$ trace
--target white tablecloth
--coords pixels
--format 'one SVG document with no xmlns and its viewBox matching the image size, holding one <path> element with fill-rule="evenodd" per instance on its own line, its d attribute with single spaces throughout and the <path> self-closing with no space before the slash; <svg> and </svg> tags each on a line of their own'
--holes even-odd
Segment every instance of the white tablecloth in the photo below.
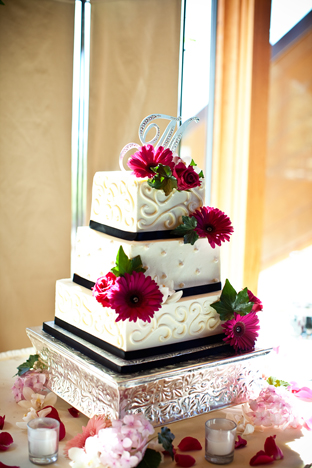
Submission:
<svg viewBox="0 0 312 468">
<path fill-rule="evenodd" d="M 25 410 L 15 403 L 11 390 L 13 384 L 17 366 L 26 360 L 28 356 L 20 356 L 15 353 L 13 357 L 11 356 L 4 360 L 0 361 L 0 416 L 6 415 L 3 431 L 7 431 L 12 435 L 14 442 L 7 452 L 0 452 L 0 461 L 7 465 L 14 465 L 23 468 L 31 468 L 35 466 L 28 459 L 27 431 L 17 428 L 16 422 L 21 421 Z M 234 460 L 229 466 L 233 468 L 241 468 L 248 467 L 250 460 L 259 450 L 263 450 L 265 440 L 268 436 L 276 434 L 277 443 L 284 453 L 284 460 L 276 461 L 270 466 L 278 468 L 303 468 L 305 464 L 312 463 L 312 431 L 289 429 L 283 431 L 275 429 L 267 429 L 262 432 L 257 432 L 245 437 L 248 442 L 246 447 L 236 450 Z M 196 459 L 196 467 L 204 467 L 215 466 L 206 461 L 204 457 L 204 429 L 205 421 L 212 417 L 225 417 L 226 413 L 240 412 L 240 407 L 233 408 L 220 411 L 216 411 L 169 425 L 170 429 L 175 435 L 174 445 L 177 446 L 183 437 L 190 436 L 197 438 L 203 446 L 203 450 L 188 453 Z M 63 452 L 66 441 L 70 440 L 76 434 L 81 432 L 81 427 L 87 424 L 88 419 L 82 415 L 78 418 L 73 418 L 68 411 L 69 405 L 59 398 L 56 404 L 60 417 L 66 428 L 66 436 L 60 444 L 58 461 L 52 466 L 59 467 L 69 467 L 69 461 L 64 457 Z M 162 467 L 174 467 L 178 466 L 167 457 Z M 305 404 L 312 405 L 312 403 Z"/>
</svg>

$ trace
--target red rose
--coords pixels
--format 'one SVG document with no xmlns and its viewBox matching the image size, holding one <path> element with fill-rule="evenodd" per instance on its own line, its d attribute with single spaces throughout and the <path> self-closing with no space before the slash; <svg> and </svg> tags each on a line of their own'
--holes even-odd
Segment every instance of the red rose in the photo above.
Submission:
<svg viewBox="0 0 312 468">
<path fill-rule="evenodd" d="M 187 190 L 192 188 L 200 186 L 201 182 L 200 181 L 199 176 L 194 170 L 193 166 L 186 167 L 184 163 L 180 161 L 173 169 L 173 175 L 177 180 L 178 191 Z"/>
<path fill-rule="evenodd" d="M 109 272 L 105 276 L 101 277 L 96 281 L 95 285 L 92 289 L 92 293 L 96 300 L 104 307 L 111 307 L 109 302 L 107 298 L 107 294 L 111 287 L 115 284 L 116 278 L 116 277 L 113 273 Z"/>
</svg>

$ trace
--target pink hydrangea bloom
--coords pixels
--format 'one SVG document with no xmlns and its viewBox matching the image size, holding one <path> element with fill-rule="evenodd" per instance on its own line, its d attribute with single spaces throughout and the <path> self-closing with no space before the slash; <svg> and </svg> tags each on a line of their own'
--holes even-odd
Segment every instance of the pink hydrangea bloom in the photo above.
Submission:
<svg viewBox="0 0 312 468">
<path fill-rule="evenodd" d="M 47 379 L 47 374 L 38 369 L 39 370 L 30 371 L 26 372 L 23 376 L 18 376 L 16 379 L 12 388 L 12 391 L 15 401 L 18 402 L 25 399 L 23 392 L 24 387 L 28 387 L 32 389 L 34 393 L 43 393 L 48 390 L 45 386 Z"/>
</svg>

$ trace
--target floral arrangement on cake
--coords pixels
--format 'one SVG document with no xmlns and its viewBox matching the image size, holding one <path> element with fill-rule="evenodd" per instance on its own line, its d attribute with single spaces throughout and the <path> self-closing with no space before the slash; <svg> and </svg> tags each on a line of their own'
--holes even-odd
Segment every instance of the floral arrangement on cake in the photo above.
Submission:
<svg viewBox="0 0 312 468">
<path fill-rule="evenodd" d="M 159 190 L 163 190 L 167 197 L 174 189 L 179 191 L 183 191 L 192 189 L 201 185 L 201 179 L 205 177 L 202 170 L 196 170 L 197 166 L 193 159 L 188 164 L 177 155 L 173 155 L 172 151 L 168 148 L 160 146 L 155 149 L 153 145 L 149 144 L 143 146 L 135 153 L 131 156 L 127 163 L 132 170 L 132 174 L 139 178 L 148 178 L 148 185 L 153 188 Z"/>
<path fill-rule="evenodd" d="M 227 278 L 219 300 L 210 305 L 217 311 L 223 324 L 222 325 L 225 335 L 224 341 L 233 347 L 237 351 L 241 350 L 245 351 L 249 351 L 253 349 L 258 335 L 258 330 L 260 329 L 259 320 L 257 313 L 263 309 L 262 303 L 251 291 L 246 288 L 237 293 Z"/>
<path fill-rule="evenodd" d="M 149 276 L 144 275 L 145 269 L 142 264 L 141 257 L 137 256 L 132 259 L 129 259 L 120 245 L 116 259 L 116 266 L 104 276 L 99 278 L 92 289 L 92 293 L 96 300 L 104 307 L 115 309 L 117 315 L 116 322 L 128 319 L 135 322 L 139 319 L 150 322 L 155 313 L 164 303 L 175 302 L 180 299 L 182 295 L 182 291 L 176 292 L 162 285 L 157 285 L 157 276 L 154 280 Z"/>
<path fill-rule="evenodd" d="M 222 242 L 230 240 L 230 236 L 234 231 L 230 218 L 227 215 L 217 208 L 206 206 L 199 208 L 188 216 L 182 216 L 183 223 L 171 232 L 174 235 L 178 235 L 184 238 L 184 244 L 189 243 L 192 245 L 200 238 L 206 238 L 213 249 L 216 245 L 221 246 Z"/>
</svg>

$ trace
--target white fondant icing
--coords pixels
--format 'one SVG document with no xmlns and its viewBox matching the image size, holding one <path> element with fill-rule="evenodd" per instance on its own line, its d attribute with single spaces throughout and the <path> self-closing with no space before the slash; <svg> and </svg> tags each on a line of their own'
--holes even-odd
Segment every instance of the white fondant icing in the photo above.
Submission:
<svg viewBox="0 0 312 468">
<path fill-rule="evenodd" d="M 222 332 L 221 322 L 216 311 L 209 306 L 218 299 L 220 292 L 180 299 L 177 303 L 170 304 L 164 304 L 160 310 L 156 312 L 150 323 L 139 320 L 135 322 L 124 321 L 115 322 L 116 314 L 114 310 L 102 307 L 94 298 L 91 291 L 74 283 L 68 279 L 56 281 L 56 316 L 66 322 L 79 328 L 84 331 L 125 351 L 130 351 L 186 341 L 198 338 L 208 337 Z"/>
<path fill-rule="evenodd" d="M 182 216 L 187 216 L 198 208 L 204 204 L 205 193 L 204 180 L 202 181 L 202 185 L 189 191 L 179 192 L 175 190 L 166 197 L 162 190 L 156 190 L 148 186 L 147 179 L 137 179 L 131 172 L 113 171 L 111 172 L 99 172 L 95 174 L 93 184 L 91 214 L 91 220 L 115 228 L 131 232 L 155 231 L 164 230 L 171 230 L 177 227 L 182 221 Z"/>
<path fill-rule="evenodd" d="M 85 227 L 79 227 L 77 234 L 78 240 L 74 265 L 74 272 L 81 277 L 87 278 L 94 282 L 100 277 L 108 273 L 115 264 L 118 250 L 121 245 L 129 259 L 140 254 L 143 265 L 147 267 L 146 275 L 153 277 L 158 276 L 166 286 L 170 287 L 169 281 L 173 281 L 173 288 L 199 286 L 212 283 L 220 276 L 220 263 L 214 263 L 214 257 L 219 254 L 219 246 L 213 250 L 206 239 L 198 239 L 196 243 L 199 253 L 194 263 L 194 247 L 190 244 L 180 244 L 180 239 L 173 239 L 150 241 L 146 249 L 147 244 L 136 241 L 127 241 L 112 237 Z M 161 254 L 165 251 L 166 255 Z"/>
</svg>

